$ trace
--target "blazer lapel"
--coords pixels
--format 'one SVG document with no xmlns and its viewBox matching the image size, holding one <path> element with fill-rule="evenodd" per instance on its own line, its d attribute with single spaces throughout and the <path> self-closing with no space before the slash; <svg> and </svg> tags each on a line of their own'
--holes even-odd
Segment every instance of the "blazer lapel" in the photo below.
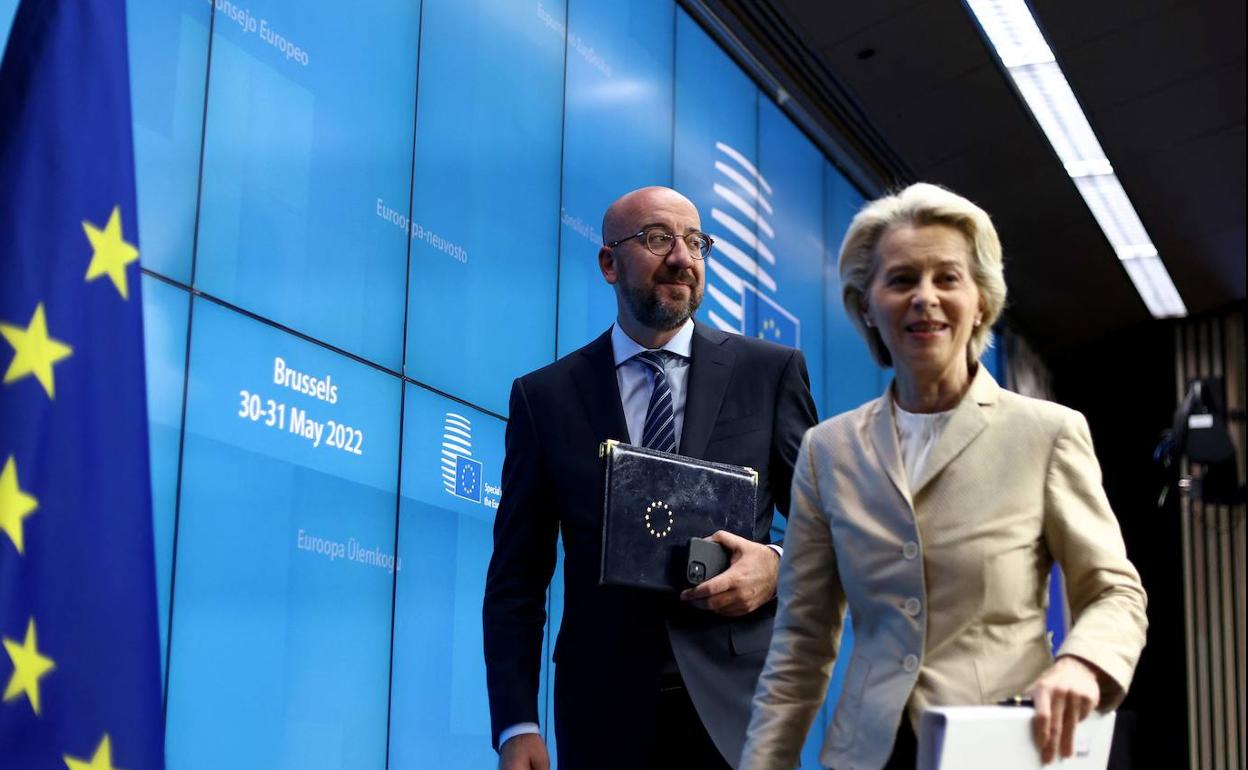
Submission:
<svg viewBox="0 0 1248 770">
<path fill-rule="evenodd" d="M 613 438 L 628 444 L 629 435 L 621 401 L 618 381 L 616 375 L 610 329 L 580 351 L 579 360 L 572 370 L 572 378 L 595 435 L 599 441 Z"/>
<path fill-rule="evenodd" d="M 891 405 L 891 384 L 883 396 L 877 400 L 868 418 L 867 428 L 877 455 L 889 478 L 900 494 L 913 505 L 912 498 L 907 485 Z"/>
<path fill-rule="evenodd" d="M 702 458 L 721 407 L 732 372 L 735 354 L 724 348 L 723 343 L 729 337 L 726 333 L 704 327 L 700 324 L 695 324 L 692 340 L 690 370 L 686 396 L 684 417 L 679 451 L 682 455 Z"/>
<path fill-rule="evenodd" d="M 922 489 L 954 459 L 987 427 L 988 419 L 983 407 L 995 402 L 999 387 L 984 365 L 980 364 L 967 395 L 955 410 L 916 482 L 912 494 L 915 499 Z"/>
</svg>

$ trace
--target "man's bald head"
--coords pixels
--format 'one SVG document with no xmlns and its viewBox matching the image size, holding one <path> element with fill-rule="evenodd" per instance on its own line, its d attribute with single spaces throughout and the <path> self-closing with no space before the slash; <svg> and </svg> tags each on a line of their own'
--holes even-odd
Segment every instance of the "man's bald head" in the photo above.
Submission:
<svg viewBox="0 0 1248 770">
<path fill-rule="evenodd" d="M 633 339 L 649 347 L 659 347 L 697 310 L 704 294 L 705 267 L 696 247 L 691 251 L 685 236 L 700 231 L 700 218 L 696 207 L 684 196 L 670 188 L 654 186 L 634 190 L 617 199 L 603 215 L 603 244 L 599 252 L 599 265 L 605 280 L 616 289 L 619 323 Z M 647 238 L 632 238 L 640 232 L 653 229 L 665 231 L 675 236 L 667 255 L 654 254 L 646 244 Z"/>
<path fill-rule="evenodd" d="M 691 210 L 697 217 L 696 208 L 691 201 L 673 189 L 660 186 L 648 186 L 631 191 L 622 196 L 610 205 L 604 214 L 602 225 L 603 244 L 612 242 L 632 235 L 649 222 L 647 214 L 657 208 L 674 206 Z"/>
</svg>

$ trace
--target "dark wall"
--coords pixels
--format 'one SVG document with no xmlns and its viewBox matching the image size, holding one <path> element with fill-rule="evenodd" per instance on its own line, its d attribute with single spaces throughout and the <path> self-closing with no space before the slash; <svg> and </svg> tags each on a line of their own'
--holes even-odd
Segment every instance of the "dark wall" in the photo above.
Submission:
<svg viewBox="0 0 1248 770">
<path fill-rule="evenodd" d="M 1051 360 L 1056 400 L 1086 414 L 1104 474 L 1105 490 L 1120 521 L 1129 556 L 1139 571 L 1148 596 L 1149 637 L 1132 686 L 1122 708 L 1123 743 L 1115 749 L 1116 759 L 1127 759 L 1133 767 L 1187 767 L 1188 759 L 1186 676 L 1180 511 L 1177 494 L 1172 490 L 1162 508 L 1156 502 L 1167 476 L 1151 457 L 1162 431 L 1169 427 L 1176 404 L 1174 353 L 1174 328 L 1171 323 L 1153 322 L 1134 327 Z"/>
</svg>

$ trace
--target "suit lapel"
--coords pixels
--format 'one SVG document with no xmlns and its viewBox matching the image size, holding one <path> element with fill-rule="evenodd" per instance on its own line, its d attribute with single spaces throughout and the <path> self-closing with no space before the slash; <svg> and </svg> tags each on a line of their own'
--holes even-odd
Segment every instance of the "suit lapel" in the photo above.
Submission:
<svg viewBox="0 0 1248 770">
<path fill-rule="evenodd" d="M 984 365 L 980 364 L 967 395 L 956 408 L 939 440 L 936 444 L 914 486 L 912 497 L 916 498 L 922 489 L 954 459 L 987 427 L 988 417 L 983 407 L 995 402 L 999 388 Z"/>
<path fill-rule="evenodd" d="M 732 372 L 735 354 L 725 348 L 723 344 L 728 337 L 726 333 L 704 327 L 700 324 L 695 324 L 692 340 L 690 370 L 686 396 L 684 417 L 679 451 L 682 455 L 702 458 L 721 407 Z"/>
<path fill-rule="evenodd" d="M 578 360 L 572 371 L 572 378 L 595 435 L 599 441 L 612 438 L 628 443 L 629 435 L 621 401 L 618 381 L 616 375 L 610 329 L 588 345 L 581 349 Z"/>
<path fill-rule="evenodd" d="M 876 401 L 869 417 L 868 431 L 877 454 L 890 480 L 904 498 L 913 505 L 906 480 L 891 405 L 891 384 L 883 396 Z"/>
</svg>

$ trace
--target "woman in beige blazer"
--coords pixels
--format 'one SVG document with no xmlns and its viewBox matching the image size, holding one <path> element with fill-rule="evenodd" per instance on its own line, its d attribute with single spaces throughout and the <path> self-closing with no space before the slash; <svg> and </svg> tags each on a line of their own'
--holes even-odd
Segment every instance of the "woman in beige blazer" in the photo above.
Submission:
<svg viewBox="0 0 1248 770">
<path fill-rule="evenodd" d="M 979 361 L 1006 298 L 999 240 L 987 214 L 970 202 L 940 187 L 920 184 L 868 204 L 852 222 L 839 256 L 844 305 L 878 362 L 896 372 L 885 395 L 808 431 L 798 458 L 778 590 L 779 607 L 766 665 L 757 688 L 741 768 L 796 768 L 803 740 L 824 698 L 848 606 L 856 638 L 836 713 L 822 744 L 821 763 L 838 770 L 914 767 L 916 718 L 928 706 L 988 704 L 1023 693 L 1035 700 L 1034 733 L 1044 762 L 1073 753 L 1074 726 L 1094 708 L 1113 709 L 1125 694 L 1146 637 L 1145 595 L 1103 490 L 1087 424 L 1079 412 L 1002 390 Z M 1047 580 L 1054 559 L 1063 569 L 1073 624 L 1055 659 L 1046 634 Z"/>
</svg>

